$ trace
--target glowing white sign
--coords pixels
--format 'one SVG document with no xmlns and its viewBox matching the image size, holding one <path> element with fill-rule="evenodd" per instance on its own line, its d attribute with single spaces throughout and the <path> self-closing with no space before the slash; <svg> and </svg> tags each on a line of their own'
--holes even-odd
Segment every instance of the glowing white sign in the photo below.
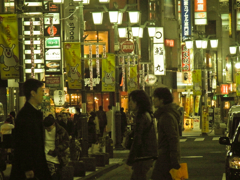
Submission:
<svg viewBox="0 0 240 180">
<path fill-rule="evenodd" d="M 154 75 L 165 75 L 165 51 L 164 44 L 153 44 L 153 52 L 154 68 Z"/>
<path fill-rule="evenodd" d="M 61 53 L 60 49 L 48 49 L 45 54 L 45 59 L 48 60 L 61 60 Z"/>
</svg>

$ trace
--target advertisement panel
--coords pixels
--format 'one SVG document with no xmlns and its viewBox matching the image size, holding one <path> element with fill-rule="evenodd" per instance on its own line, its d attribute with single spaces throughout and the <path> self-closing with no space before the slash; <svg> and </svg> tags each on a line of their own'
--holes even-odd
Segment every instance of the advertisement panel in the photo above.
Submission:
<svg viewBox="0 0 240 180">
<path fill-rule="evenodd" d="M 153 44 L 153 49 L 154 57 L 153 55 L 154 65 L 154 75 L 165 75 L 165 61 L 164 63 L 165 57 L 165 51 L 164 44 Z"/>
<path fill-rule="evenodd" d="M 57 76 L 53 77 L 45 77 L 45 86 L 48 87 L 60 87 L 60 76 Z"/>
<path fill-rule="evenodd" d="M 193 88 L 194 86 L 193 90 L 193 94 L 196 95 L 202 95 L 202 75 L 201 70 L 194 70 L 192 73 Z"/>
<path fill-rule="evenodd" d="M 107 53 L 107 59 L 103 60 L 102 61 L 102 91 L 105 92 L 115 92 L 115 84 L 116 80 L 115 73 L 115 54 L 109 53 Z"/>
<path fill-rule="evenodd" d="M 207 25 L 207 4 L 206 0 L 195 0 L 194 2 L 195 6 L 194 11 L 195 11 L 194 15 L 195 21 L 195 25 Z"/>
<path fill-rule="evenodd" d="M 186 45 L 182 45 L 182 71 L 190 71 L 191 66 L 190 65 L 190 59 L 191 61 L 190 56 L 190 49 L 188 49 L 187 50 Z"/>
<path fill-rule="evenodd" d="M 237 73 L 236 76 L 236 95 L 239 96 L 240 96 L 240 73 Z"/>
<path fill-rule="evenodd" d="M 155 35 L 153 39 L 153 43 L 164 43 L 164 40 L 163 27 L 156 27 L 156 31 Z"/>
<path fill-rule="evenodd" d="M 76 9 L 76 6 L 78 6 L 78 4 L 77 2 L 73 2 L 73 0 L 69 0 L 64 2 L 64 17 L 70 17 L 68 18 L 63 20 L 64 24 L 64 40 L 70 42 L 76 42 L 80 40 L 80 36 L 79 23 L 80 19 L 79 9 Z M 74 11 L 74 15 L 73 13 Z"/>
<path fill-rule="evenodd" d="M 0 65 L 1 79 L 15 79 L 19 78 L 19 55 L 18 36 L 18 27 L 17 18 L 16 14 L 0 14 Z"/>
<path fill-rule="evenodd" d="M 64 58 L 65 58 L 68 83 L 68 88 L 71 89 L 82 89 L 82 85 L 81 80 L 82 80 L 81 71 L 81 47 L 79 42 L 65 42 L 64 45 Z"/>
<path fill-rule="evenodd" d="M 188 37 L 186 37 L 191 35 L 191 0 L 181 0 L 181 4 L 182 4 L 181 8 L 182 18 L 182 39 L 183 43 L 187 38 L 188 40 Z"/>
<path fill-rule="evenodd" d="M 137 84 L 138 80 L 137 71 L 137 66 L 132 66 L 134 67 L 130 67 L 130 76 L 127 80 L 127 87 L 128 93 L 132 92 L 133 90 L 137 90 L 138 88 Z"/>
</svg>

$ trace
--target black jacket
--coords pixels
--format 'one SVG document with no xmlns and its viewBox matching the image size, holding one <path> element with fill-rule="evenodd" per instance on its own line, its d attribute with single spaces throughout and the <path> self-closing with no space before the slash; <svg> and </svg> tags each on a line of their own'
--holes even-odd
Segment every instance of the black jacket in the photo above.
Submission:
<svg viewBox="0 0 240 180">
<path fill-rule="evenodd" d="M 33 170 L 36 177 L 40 180 L 50 180 L 51 178 L 46 161 L 44 149 L 44 131 L 42 122 L 43 118 L 42 112 L 35 109 L 30 103 L 26 102 L 23 108 L 19 112 L 15 121 L 14 150 L 14 157 L 11 174 L 10 176 L 10 180 L 26 180 L 25 173 L 27 171 Z"/>
<path fill-rule="evenodd" d="M 62 119 L 59 123 L 59 125 L 63 127 L 67 132 L 69 136 L 75 135 L 74 134 L 74 128 L 73 130 L 74 126 L 73 121 L 69 120 L 68 119 L 67 124 L 63 122 L 63 121 Z"/>
<path fill-rule="evenodd" d="M 179 128 L 177 119 L 181 118 L 180 117 L 179 111 L 177 110 L 178 106 L 174 103 L 170 103 L 170 104 L 165 105 L 161 108 L 158 109 L 154 114 L 157 119 L 158 123 L 158 153 L 159 157 L 163 155 L 165 158 L 169 157 L 171 166 L 173 168 L 177 168 L 179 167 L 180 155 L 180 149 L 179 132 L 178 128 Z"/>
<path fill-rule="evenodd" d="M 127 162 L 128 165 L 133 165 L 133 163 L 137 160 L 141 158 L 150 157 L 157 157 L 157 145 L 156 134 L 153 122 L 153 120 L 150 115 L 149 113 L 146 113 L 141 116 L 142 117 L 137 117 L 136 115 L 135 120 L 136 124 L 134 126 L 134 134 L 133 143 L 130 150 L 129 156 Z"/>
</svg>

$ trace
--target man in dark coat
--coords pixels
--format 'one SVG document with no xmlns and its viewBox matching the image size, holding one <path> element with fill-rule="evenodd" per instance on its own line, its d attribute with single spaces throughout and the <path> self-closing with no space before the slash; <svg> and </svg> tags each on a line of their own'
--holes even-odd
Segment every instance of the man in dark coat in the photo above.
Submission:
<svg viewBox="0 0 240 180">
<path fill-rule="evenodd" d="M 99 106 L 99 111 L 97 111 L 97 116 L 99 121 L 100 135 L 102 138 L 103 136 L 104 130 L 107 124 L 107 118 L 106 113 L 107 112 L 103 111 L 103 107 L 101 106 Z"/>
<path fill-rule="evenodd" d="M 43 118 L 43 114 L 38 108 L 39 105 L 41 105 L 43 97 L 43 83 L 35 79 L 28 79 L 24 84 L 24 94 L 26 98 L 26 102 L 23 108 L 19 112 L 16 119 L 15 123 L 15 127 L 14 144 L 15 142 L 14 151 L 14 158 L 11 171 L 10 180 L 23 180 L 31 178 L 36 178 L 39 180 L 50 180 L 51 178 L 46 161 L 44 149 L 44 131 L 42 122 Z"/>
<path fill-rule="evenodd" d="M 171 175 L 169 172 L 172 168 L 176 172 L 180 167 L 180 152 L 179 129 L 179 125 L 178 120 L 180 116 L 177 105 L 173 103 L 173 98 L 171 93 L 168 88 L 162 88 L 157 88 L 154 92 L 154 104 L 155 108 L 158 108 L 154 115 L 155 115 L 158 123 L 157 128 L 158 126 L 158 158 L 156 162 L 153 170 L 152 179 L 155 180 L 161 179 L 162 180 L 168 180 L 172 179 Z"/>
</svg>

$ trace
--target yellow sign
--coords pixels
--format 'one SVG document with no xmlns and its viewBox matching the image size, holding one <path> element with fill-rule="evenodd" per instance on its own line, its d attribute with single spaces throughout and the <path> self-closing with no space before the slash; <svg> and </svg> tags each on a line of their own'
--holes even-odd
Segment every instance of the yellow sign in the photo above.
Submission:
<svg viewBox="0 0 240 180">
<path fill-rule="evenodd" d="M 209 127 L 208 116 L 207 107 L 206 109 L 203 105 L 202 108 L 202 133 L 208 133 L 209 131 Z"/>
<path fill-rule="evenodd" d="M 0 14 L 0 65 L 1 79 L 18 79 L 19 77 L 19 55 L 18 36 L 18 27 L 17 18 L 16 14 Z"/>
<path fill-rule="evenodd" d="M 236 76 L 236 95 L 239 96 L 240 96 L 240 73 L 237 73 Z"/>
<path fill-rule="evenodd" d="M 192 73 L 192 79 L 194 88 L 193 89 L 193 94 L 196 95 L 202 95 L 202 79 L 201 70 L 194 70 Z"/>
<path fill-rule="evenodd" d="M 195 113 L 198 113 L 199 112 L 199 108 L 200 100 L 201 96 L 199 95 L 197 95 L 195 101 Z"/>
<path fill-rule="evenodd" d="M 137 90 L 138 88 L 137 81 L 138 83 L 137 74 L 137 66 L 132 66 L 134 67 L 129 67 L 130 69 L 130 77 L 127 78 L 127 87 L 128 93 L 132 92 L 133 90 Z"/>
<path fill-rule="evenodd" d="M 82 88 L 82 84 L 81 79 L 82 81 L 81 70 L 81 47 L 79 42 L 65 42 L 64 45 L 64 56 L 67 69 L 68 88 L 71 89 L 80 89 Z"/>
<path fill-rule="evenodd" d="M 115 74 L 115 54 L 107 53 L 107 59 L 103 60 L 102 61 L 102 91 L 105 92 L 115 92 L 115 85 L 116 81 Z"/>
</svg>

